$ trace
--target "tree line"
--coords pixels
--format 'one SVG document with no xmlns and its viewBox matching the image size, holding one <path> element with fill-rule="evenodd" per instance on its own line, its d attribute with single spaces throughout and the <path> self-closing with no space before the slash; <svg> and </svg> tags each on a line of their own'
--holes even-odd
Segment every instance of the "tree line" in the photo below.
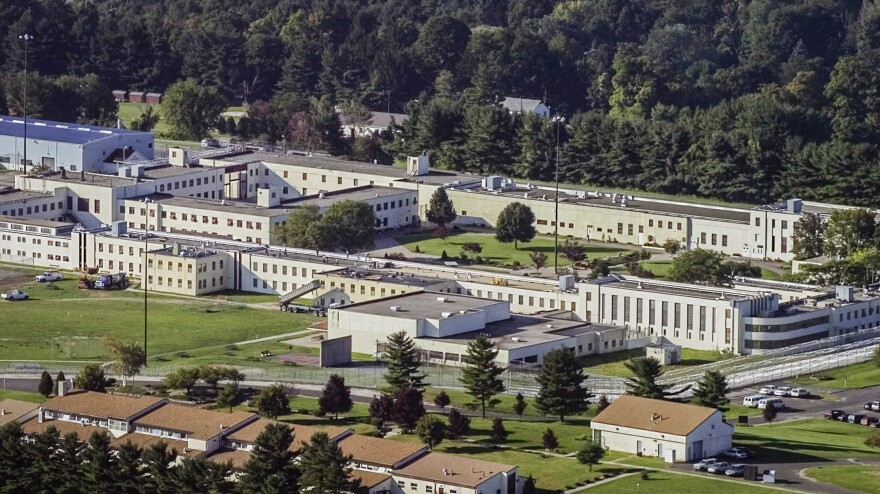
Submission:
<svg viewBox="0 0 880 494">
<path fill-rule="evenodd" d="M 242 3 L 231 0 L 116 0 L 112 2 L 37 1 L 0 6 L 0 21 L 8 28 L 0 40 L 0 64 L 4 69 L 5 110 L 20 115 L 25 32 L 35 35 L 28 44 L 31 85 L 27 104 L 31 115 L 101 124 L 115 119 L 115 104 L 107 100 L 110 88 L 166 91 L 183 81 L 214 93 L 205 103 L 246 101 L 250 105 L 246 119 L 219 122 L 216 112 L 201 113 L 203 122 L 189 127 L 183 119 L 175 123 L 179 136 L 202 137 L 210 127 L 381 162 L 428 149 L 437 166 L 548 181 L 555 175 L 557 135 L 561 179 L 570 183 L 710 197 L 757 204 L 790 196 L 871 206 L 880 184 L 877 139 L 880 134 L 880 109 L 874 89 L 880 81 L 880 4 L 855 0 L 718 1 L 554 0 L 457 1 L 378 0 L 263 0 Z M 338 124 L 368 120 L 369 109 L 405 112 L 409 119 L 378 137 L 343 141 Z M 527 115 L 512 115 L 494 105 L 506 95 L 544 99 L 554 112 L 569 116 L 564 125 Z"/>
</svg>

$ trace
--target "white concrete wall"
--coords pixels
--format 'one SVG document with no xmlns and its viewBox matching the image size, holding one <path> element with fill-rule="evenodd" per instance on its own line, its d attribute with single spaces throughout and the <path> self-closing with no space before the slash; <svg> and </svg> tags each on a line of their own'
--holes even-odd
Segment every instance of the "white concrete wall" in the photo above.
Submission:
<svg viewBox="0 0 880 494">
<path fill-rule="evenodd" d="M 330 309 L 328 317 L 328 338 L 332 339 L 347 336 L 352 336 L 352 352 L 372 354 L 376 352 L 377 341 L 384 344 L 390 334 L 403 331 L 411 338 L 417 337 L 419 330 L 419 321 L 415 320 L 352 312 L 336 309 Z M 393 301 L 389 301 L 388 306 L 396 305 Z"/>
</svg>

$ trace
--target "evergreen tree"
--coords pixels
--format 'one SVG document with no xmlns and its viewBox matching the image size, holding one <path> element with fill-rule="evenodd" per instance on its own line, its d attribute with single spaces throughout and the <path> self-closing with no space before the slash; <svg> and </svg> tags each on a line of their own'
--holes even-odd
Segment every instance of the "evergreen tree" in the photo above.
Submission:
<svg viewBox="0 0 880 494">
<path fill-rule="evenodd" d="M 59 371 L 56 378 L 56 385 L 58 382 L 62 382 L 66 381 L 66 377 L 63 371 L 59 370 Z"/>
<path fill-rule="evenodd" d="M 24 461 L 30 461 L 31 457 L 30 447 L 22 440 L 24 436 L 19 422 L 12 421 L 0 427 L 0 485 L 4 486 L 5 492 L 23 494 L 28 493 L 25 477 L 22 475 L 21 468 Z"/>
<path fill-rule="evenodd" d="M 598 464 L 605 455 L 605 449 L 598 443 L 591 441 L 586 441 L 576 453 L 576 458 L 579 463 L 588 465 L 589 471 L 592 471 L 593 465 Z"/>
<path fill-rule="evenodd" d="M 766 422 L 770 422 L 774 421 L 777 415 L 778 411 L 774 403 L 768 402 L 765 407 L 763 411 L 763 417 Z"/>
<path fill-rule="evenodd" d="M 725 376 L 719 371 L 706 371 L 702 380 L 697 383 L 693 390 L 694 402 L 699 405 L 726 411 L 726 406 L 731 402 L 727 397 L 729 390 Z"/>
<path fill-rule="evenodd" d="M 448 195 L 444 187 L 438 187 L 432 195 L 425 214 L 428 221 L 440 227 L 444 227 L 448 224 L 453 222 L 457 218 L 457 214 L 453 204 Z"/>
<path fill-rule="evenodd" d="M 451 408 L 448 417 L 448 433 L 451 438 L 458 440 L 470 431 L 470 425 L 471 419 L 468 417 L 462 414 L 455 408 Z"/>
<path fill-rule="evenodd" d="M 259 414 L 274 420 L 279 416 L 291 413 L 290 406 L 290 402 L 283 384 L 274 384 L 265 388 L 254 398 L 253 405 L 257 410 Z"/>
<path fill-rule="evenodd" d="M 583 373 L 583 366 L 576 358 L 571 348 L 560 348 L 549 351 L 544 355 L 542 368 L 536 379 L 540 387 L 535 402 L 537 409 L 543 413 L 558 416 L 560 421 L 564 421 L 565 416 L 581 413 L 587 409 L 591 395 L 583 385 L 587 378 Z"/>
<path fill-rule="evenodd" d="M 552 429 L 548 428 L 545 431 L 542 437 L 542 444 L 545 450 L 552 452 L 558 448 L 558 440 L 555 434 Z"/>
<path fill-rule="evenodd" d="M 518 416 L 522 416 L 528 404 L 526 402 L 524 397 L 521 392 L 516 394 L 514 406 L 514 411 Z"/>
<path fill-rule="evenodd" d="M 426 376 L 421 373 L 421 357 L 420 352 L 413 341 L 405 332 L 401 331 L 389 335 L 384 353 L 381 360 L 386 369 L 384 377 L 389 386 L 395 391 L 408 387 L 420 389 L 428 385 L 421 382 Z"/>
<path fill-rule="evenodd" d="M 339 412 L 346 413 L 352 409 L 353 403 L 350 394 L 350 387 L 345 385 L 344 378 L 336 374 L 332 374 L 323 389 L 322 395 L 319 399 L 319 407 L 322 412 L 334 414 L 334 418 L 338 418 Z"/>
<path fill-rule="evenodd" d="M 140 473 L 141 457 L 142 452 L 140 448 L 128 441 L 120 446 L 116 452 L 117 471 L 115 473 L 115 492 L 122 494 L 141 494 L 141 485 L 142 481 Z"/>
<path fill-rule="evenodd" d="M 602 394 L 599 398 L 597 402 L 597 413 L 600 413 L 605 409 L 611 404 L 609 400 L 605 394 Z"/>
<path fill-rule="evenodd" d="M 110 445 L 110 437 L 105 431 L 92 433 L 83 450 L 80 458 L 81 462 L 82 487 L 85 492 L 115 492 L 115 485 L 117 461 L 112 452 Z"/>
<path fill-rule="evenodd" d="M 343 494 L 353 492 L 360 486 L 357 479 L 352 478 L 350 468 L 351 456 L 345 456 L 338 445 L 329 439 L 328 435 L 324 432 L 318 432 L 312 436 L 309 442 L 305 444 L 299 457 L 299 465 L 302 473 L 300 481 L 302 492 L 311 492 L 327 494 Z"/>
<path fill-rule="evenodd" d="M 415 429 L 416 434 L 422 442 L 431 450 L 436 446 L 441 443 L 446 434 L 446 426 L 440 419 L 433 415 L 425 415 L 418 420 Z"/>
<path fill-rule="evenodd" d="M 57 480 L 54 484 L 57 494 L 77 494 L 81 493 L 80 468 L 82 451 L 85 446 L 76 433 L 70 432 L 59 439 L 53 461 L 53 469 Z M 121 484 L 137 485 L 140 480 L 138 472 L 134 472 L 134 476 L 130 470 L 120 475 Z M 120 466 L 125 470 L 125 466 L 121 461 Z"/>
<path fill-rule="evenodd" d="M 258 435 L 251 455 L 244 467 L 238 483 L 238 491 L 242 493 L 275 492 L 297 492 L 300 473 L 294 461 L 294 455 L 290 448 L 293 443 L 294 438 L 292 429 L 288 425 L 281 423 L 270 423 Z"/>
<path fill-rule="evenodd" d="M 369 406 L 369 412 L 371 417 L 381 420 L 383 423 L 393 419 L 394 413 L 394 401 L 390 396 L 382 394 L 374 397 Z"/>
<path fill-rule="evenodd" d="M 238 384 L 231 382 L 225 385 L 218 394 L 216 400 L 216 406 L 219 408 L 228 408 L 231 413 L 234 407 L 240 405 L 243 401 L 243 396 Z"/>
<path fill-rule="evenodd" d="M 143 494 L 160 494 L 168 492 L 174 492 L 174 480 L 171 465 L 177 460 L 178 452 L 171 448 L 169 448 L 167 443 L 160 441 L 144 449 L 141 456 L 144 474 L 142 485 Z"/>
<path fill-rule="evenodd" d="M 43 371 L 38 386 L 38 392 L 45 397 L 47 397 L 52 394 L 54 389 L 54 385 L 51 376 L 47 371 Z"/>
<path fill-rule="evenodd" d="M 534 214 L 530 208 L 518 202 L 515 202 L 508 205 L 500 212 L 495 225 L 495 238 L 502 243 L 508 243 L 513 242 L 516 250 L 519 241 L 528 242 L 537 234 L 534 226 L 535 220 Z"/>
<path fill-rule="evenodd" d="M 88 364 L 82 368 L 75 378 L 74 381 L 74 386 L 79 389 L 86 391 L 104 392 L 106 389 L 107 381 L 105 377 L 104 372 L 100 365 L 96 364 Z"/>
<path fill-rule="evenodd" d="M 624 365 L 634 376 L 626 379 L 627 393 L 631 395 L 654 399 L 667 400 L 672 398 L 690 389 L 690 385 L 676 391 L 670 391 L 675 386 L 671 384 L 660 384 L 658 381 L 662 376 L 664 372 L 662 365 L 655 357 L 638 357 L 625 362 Z"/>
<path fill-rule="evenodd" d="M 417 422 L 426 412 L 422 399 L 422 392 L 412 387 L 406 387 L 398 390 L 394 399 L 394 421 L 405 431 L 411 431 L 415 426 Z"/>
<path fill-rule="evenodd" d="M 485 334 L 480 334 L 472 341 L 467 344 L 465 364 L 462 369 L 460 380 L 467 392 L 481 405 L 482 417 L 485 419 L 486 403 L 498 394 L 504 392 L 505 387 L 500 376 L 505 372 L 505 368 L 499 367 L 496 362 L 498 351 L 493 343 Z"/>
<path fill-rule="evenodd" d="M 171 470 L 173 482 L 172 492 L 179 494 L 219 494 L 232 492 L 233 485 L 230 479 L 232 472 L 231 461 L 224 463 L 219 463 L 207 460 L 203 455 L 195 458 L 186 457 Z"/>
<path fill-rule="evenodd" d="M 534 478 L 530 475 L 526 479 L 523 486 L 522 494 L 536 494 L 536 487 Z"/>
<path fill-rule="evenodd" d="M 490 434 L 490 439 L 494 444 L 498 445 L 506 441 L 509 433 L 504 427 L 502 419 L 498 417 L 494 417 L 492 422 L 492 426 Z"/>
<path fill-rule="evenodd" d="M 450 396 L 444 391 L 446 390 L 441 390 L 435 397 L 433 401 L 435 405 L 442 410 L 451 403 Z"/>
</svg>

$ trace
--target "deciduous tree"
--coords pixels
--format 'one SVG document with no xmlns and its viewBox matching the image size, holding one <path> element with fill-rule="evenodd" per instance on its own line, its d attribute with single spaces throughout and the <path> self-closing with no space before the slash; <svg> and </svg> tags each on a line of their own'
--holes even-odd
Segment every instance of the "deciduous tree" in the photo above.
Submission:
<svg viewBox="0 0 880 494">
<path fill-rule="evenodd" d="M 516 394 L 514 406 L 514 411 L 518 416 L 522 416 L 528 404 L 526 402 L 524 397 L 521 392 Z"/>
<path fill-rule="evenodd" d="M 234 407 L 240 405 L 243 401 L 242 393 L 237 383 L 230 382 L 223 387 L 218 394 L 216 400 L 216 406 L 220 408 L 228 408 L 231 413 Z"/>
<path fill-rule="evenodd" d="M 75 378 L 74 381 L 74 386 L 79 389 L 86 391 L 104 392 L 106 390 L 107 382 L 104 372 L 100 365 L 96 364 L 88 364 L 82 368 Z"/>
<path fill-rule="evenodd" d="M 816 257 L 822 255 L 824 248 L 824 235 L 825 225 L 823 220 L 818 214 L 810 213 L 805 213 L 794 224 L 792 238 L 793 244 L 791 250 L 798 259 L 806 259 Z"/>
<path fill-rule="evenodd" d="M 407 386 L 398 390 L 395 395 L 394 400 L 394 421 L 405 431 L 411 431 L 421 417 L 425 415 L 426 411 L 423 404 L 421 391 L 415 388 Z"/>
<path fill-rule="evenodd" d="M 506 369 L 498 366 L 496 361 L 498 351 L 494 343 L 481 333 L 467 345 L 465 363 L 461 371 L 460 381 L 468 393 L 480 404 L 483 418 L 485 418 L 486 404 L 496 395 L 503 392 L 505 388 L 503 381 L 500 377 Z"/>
<path fill-rule="evenodd" d="M 469 432 L 471 419 L 464 415 L 455 408 L 451 408 L 447 418 L 448 422 L 448 433 L 450 437 L 457 440 Z"/>
<path fill-rule="evenodd" d="M 145 363 L 145 354 L 143 348 L 137 343 L 124 343 L 114 338 L 108 337 L 104 340 L 105 345 L 108 347 L 113 358 L 113 368 L 122 376 L 122 385 L 126 387 L 128 378 L 138 375 Z"/>
<path fill-rule="evenodd" d="M 774 421 L 777 415 L 778 411 L 775 404 L 772 402 L 767 402 L 762 415 L 766 422 L 770 422 Z"/>
<path fill-rule="evenodd" d="M 436 446 L 441 443 L 446 434 L 446 426 L 439 418 L 433 415 L 425 415 L 418 420 L 415 429 L 416 434 L 422 442 L 431 450 Z"/>
<path fill-rule="evenodd" d="M 197 140 L 207 136 L 209 130 L 220 117 L 221 113 L 226 107 L 224 99 L 214 87 L 201 86 L 194 79 L 188 79 L 174 84 L 167 89 L 164 96 L 163 106 L 166 120 L 171 127 L 173 136 L 180 139 Z"/>
<path fill-rule="evenodd" d="M 598 464 L 605 455 L 605 449 L 599 444 L 592 441 L 586 441 L 577 452 L 575 456 L 579 463 L 588 465 L 589 471 L 592 471 L 593 465 Z"/>
<path fill-rule="evenodd" d="M 583 374 L 583 365 L 577 360 L 572 349 L 566 348 L 558 348 L 544 354 L 542 367 L 536 379 L 539 385 L 539 390 L 535 401 L 535 405 L 539 411 L 559 417 L 560 421 L 564 421 L 566 416 L 577 414 L 586 410 L 589 405 L 589 400 L 592 396 L 584 386 L 587 376 Z"/>
<path fill-rule="evenodd" d="M 542 268 L 546 266 L 547 260 L 547 254 L 542 251 L 533 251 L 529 253 L 530 259 L 536 270 L 536 273 L 539 273 Z"/>
<path fill-rule="evenodd" d="M 518 242 L 528 242 L 534 238 L 536 231 L 534 226 L 535 218 L 534 214 L 529 207 L 517 202 L 515 202 L 506 206 L 500 213 L 497 219 L 495 229 L 495 236 L 498 241 L 502 243 L 508 243 L 513 242 L 518 249 Z"/>
<path fill-rule="evenodd" d="M 873 245 L 875 241 L 876 221 L 873 213 L 866 209 L 840 209 L 832 212 L 825 229 L 824 240 L 824 250 L 826 255 L 838 258 L 845 258 L 858 251 Z"/>
<path fill-rule="evenodd" d="M 449 395 L 444 391 L 446 390 L 441 390 L 435 397 L 433 401 L 435 405 L 442 410 L 449 405 L 451 401 Z"/>
<path fill-rule="evenodd" d="M 253 400 L 253 405 L 261 415 L 275 420 L 278 416 L 285 415 L 290 413 L 290 402 L 286 390 L 282 384 L 273 384 L 263 389 Z"/>
<path fill-rule="evenodd" d="M 197 383 L 199 379 L 199 371 L 197 367 L 180 367 L 165 376 L 164 381 L 165 386 L 172 389 L 184 389 L 187 395 L 191 394 L 193 388 Z"/>
<path fill-rule="evenodd" d="M 373 245 L 376 225 L 376 215 L 371 206 L 365 202 L 344 200 L 331 204 L 324 213 L 319 223 L 325 239 L 325 245 L 332 246 L 347 253 L 353 253 Z"/>
<path fill-rule="evenodd" d="M 548 451 L 553 452 L 558 448 L 558 440 L 555 434 L 552 429 L 548 428 L 543 434 L 542 438 L 542 442 L 544 449 Z"/>
<path fill-rule="evenodd" d="M 505 442 L 509 434 L 509 433 L 505 428 L 502 419 L 499 417 L 494 417 L 492 423 L 492 427 L 490 433 L 490 439 L 494 444 L 499 445 Z"/>
<path fill-rule="evenodd" d="M 383 395 L 376 395 L 371 402 L 369 408 L 369 412 L 371 417 L 381 420 L 383 423 L 393 419 L 394 411 L 394 401 L 390 396 L 382 394 Z"/>
<path fill-rule="evenodd" d="M 685 283 L 707 283 L 718 286 L 726 283 L 728 270 L 724 266 L 722 253 L 715 251 L 700 249 L 695 250 L 677 255 L 674 259 L 668 274 L 668 278 L 673 281 Z"/>
</svg>

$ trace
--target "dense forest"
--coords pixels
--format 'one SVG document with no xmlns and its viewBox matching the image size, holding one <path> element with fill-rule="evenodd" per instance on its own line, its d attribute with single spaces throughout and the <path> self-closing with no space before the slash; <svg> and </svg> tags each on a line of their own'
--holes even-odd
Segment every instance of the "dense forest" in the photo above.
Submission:
<svg viewBox="0 0 880 494">
<path fill-rule="evenodd" d="M 542 180 L 553 179 L 559 136 L 561 179 L 567 182 L 701 196 L 756 203 L 791 197 L 873 206 L 880 191 L 880 4 L 867 0 L 251 0 L 32 0 L 0 3 L 0 24 L 7 27 L 0 43 L 7 111 L 20 113 L 24 43 L 18 37 L 27 31 L 35 36 L 29 44 L 30 88 L 28 107 L 31 115 L 102 122 L 114 115 L 108 89 L 164 90 L 184 78 L 217 90 L 230 101 L 251 103 L 247 128 L 237 132 L 304 145 L 314 140 L 333 153 L 383 161 L 428 149 L 435 166 Z M 356 119 L 366 109 L 407 113 L 408 121 L 373 140 L 342 141 L 334 130 L 337 108 L 352 109 L 339 117 Z M 495 105 L 506 95 L 544 100 L 565 123 L 506 113 Z"/>
</svg>

